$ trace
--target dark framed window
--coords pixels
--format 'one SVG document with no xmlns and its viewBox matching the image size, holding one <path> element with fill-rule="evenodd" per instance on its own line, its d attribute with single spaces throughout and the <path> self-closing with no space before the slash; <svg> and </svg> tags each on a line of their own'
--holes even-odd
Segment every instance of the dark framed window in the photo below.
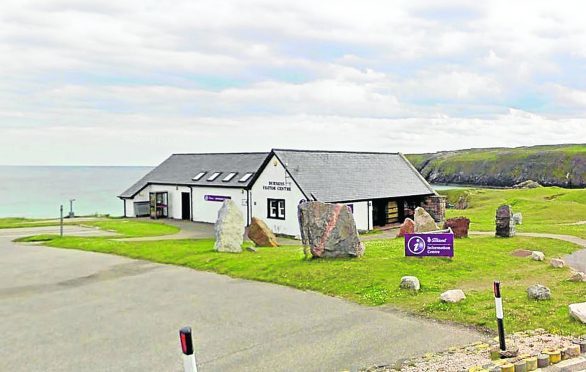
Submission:
<svg viewBox="0 0 586 372">
<path fill-rule="evenodd" d="M 267 199 L 267 218 L 284 220 L 285 218 L 285 200 L 283 199 Z"/>
</svg>

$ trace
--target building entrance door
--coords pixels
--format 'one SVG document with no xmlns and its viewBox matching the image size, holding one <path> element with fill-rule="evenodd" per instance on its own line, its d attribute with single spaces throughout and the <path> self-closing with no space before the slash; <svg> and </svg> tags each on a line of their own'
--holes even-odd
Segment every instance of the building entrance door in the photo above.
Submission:
<svg viewBox="0 0 586 372">
<path fill-rule="evenodd" d="M 190 220 L 191 218 L 190 193 L 188 192 L 182 192 L 182 219 L 185 220 Z"/>
<path fill-rule="evenodd" d="M 150 218 L 154 219 L 163 218 L 168 218 L 168 192 L 149 192 L 150 212 Z"/>
</svg>

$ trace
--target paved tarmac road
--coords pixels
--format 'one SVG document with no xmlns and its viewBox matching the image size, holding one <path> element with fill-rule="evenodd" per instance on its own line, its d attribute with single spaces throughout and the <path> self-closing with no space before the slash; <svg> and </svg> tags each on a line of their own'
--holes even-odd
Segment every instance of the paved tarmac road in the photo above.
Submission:
<svg viewBox="0 0 586 372">
<path fill-rule="evenodd" d="M 270 284 L 233 279 L 225 276 L 109 255 L 12 243 L 13 236 L 32 231 L 0 230 L 0 371 L 182 371 L 177 329 L 187 324 L 194 328 L 195 342 L 200 371 L 333 371 L 389 363 L 399 358 L 482 339 L 481 335 L 469 330 L 409 317 L 383 308 L 367 308 L 338 299 Z M 79 234 L 90 234 L 89 230 L 77 228 Z"/>
</svg>

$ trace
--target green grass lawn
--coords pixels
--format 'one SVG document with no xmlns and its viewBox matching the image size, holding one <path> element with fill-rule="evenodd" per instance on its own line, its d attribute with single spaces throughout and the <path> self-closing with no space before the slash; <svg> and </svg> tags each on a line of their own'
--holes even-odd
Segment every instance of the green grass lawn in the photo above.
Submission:
<svg viewBox="0 0 586 372">
<path fill-rule="evenodd" d="M 570 273 L 568 269 L 554 269 L 546 262 L 538 262 L 525 258 L 513 257 L 510 252 L 519 248 L 543 250 L 548 258 L 566 255 L 579 247 L 557 240 L 520 237 L 501 239 L 490 237 L 475 237 L 456 241 L 456 256 L 453 260 L 441 258 L 404 258 L 402 239 L 367 241 L 365 257 L 358 259 L 305 259 L 301 247 L 259 248 L 257 253 L 245 252 L 240 254 L 218 253 L 213 251 L 213 240 L 179 240 L 127 242 L 104 238 L 43 236 L 46 245 L 57 247 L 102 252 L 210 271 L 235 277 L 275 283 L 340 297 L 366 305 L 380 305 L 385 304 L 426 316 L 495 329 L 492 281 L 497 279 L 502 281 L 507 331 L 513 331 L 542 327 L 554 332 L 568 334 L 584 334 L 586 327 L 569 317 L 567 304 L 582 301 L 586 298 L 586 283 L 571 283 L 566 280 Z M 528 301 L 525 291 L 527 286 L 537 283 L 551 287 L 553 299 L 545 302 Z M 467 293 L 467 299 L 457 304 L 442 304 L 438 298 L 443 291 L 460 287 Z M 397 288 L 403 275 L 415 275 L 422 281 L 421 293 L 415 294 Z"/>
<path fill-rule="evenodd" d="M 9 217 L 7 218 L 0 218 L 0 229 L 7 228 L 37 227 L 48 226 L 52 226 L 59 225 L 59 222 L 55 222 L 52 218 L 51 220 L 47 219 L 36 219 L 13 217 Z M 64 224 L 71 223 L 66 220 L 64 220 Z"/>
<path fill-rule="evenodd" d="M 108 219 L 99 221 L 82 223 L 84 224 L 82 225 L 98 227 L 103 230 L 112 231 L 127 237 L 138 237 L 157 236 L 174 234 L 180 231 L 178 227 L 163 223 L 163 222 L 128 219 Z"/>
<path fill-rule="evenodd" d="M 510 204 L 515 212 L 521 212 L 523 216 L 523 224 L 516 227 L 519 232 L 536 232 L 573 235 L 586 238 L 586 224 L 580 225 L 568 225 L 576 222 L 586 220 L 586 189 L 566 189 L 555 187 L 544 187 L 533 189 L 465 189 L 443 190 L 439 193 L 448 196 L 448 202 L 454 204 L 460 196 L 468 192 L 470 208 L 463 210 L 448 209 L 445 217 L 467 216 L 471 221 L 471 229 L 481 231 L 494 231 L 494 224 L 496 208 L 503 204 Z"/>
</svg>

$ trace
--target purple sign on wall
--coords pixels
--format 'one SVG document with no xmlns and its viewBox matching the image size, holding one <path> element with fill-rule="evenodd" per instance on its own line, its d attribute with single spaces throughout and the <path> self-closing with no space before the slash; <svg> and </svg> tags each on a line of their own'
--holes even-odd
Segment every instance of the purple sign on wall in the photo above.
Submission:
<svg viewBox="0 0 586 372">
<path fill-rule="evenodd" d="M 416 233 L 414 234 L 405 234 L 405 256 L 427 256 L 450 257 L 454 257 L 454 238 L 453 234 L 447 233 Z"/>
<path fill-rule="evenodd" d="M 229 196 L 211 195 L 204 195 L 204 200 L 207 201 L 223 202 L 225 200 L 231 199 L 231 197 Z"/>
</svg>

